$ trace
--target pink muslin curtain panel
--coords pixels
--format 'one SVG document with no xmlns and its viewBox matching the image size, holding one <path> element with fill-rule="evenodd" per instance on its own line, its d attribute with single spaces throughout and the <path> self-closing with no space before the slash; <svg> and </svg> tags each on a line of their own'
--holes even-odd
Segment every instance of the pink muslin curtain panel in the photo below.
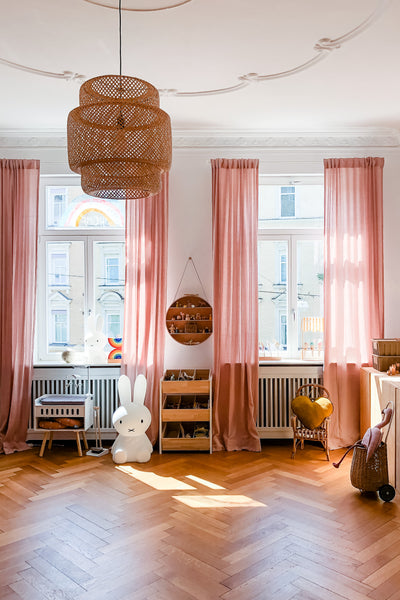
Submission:
<svg viewBox="0 0 400 600">
<path fill-rule="evenodd" d="M 256 428 L 256 414 L 258 402 L 258 278 L 257 255 L 258 205 L 258 160 L 234 159 L 216 159 L 211 161 L 212 169 L 213 251 L 214 273 L 214 389 L 213 446 L 215 450 L 241 450 L 260 451 L 260 442 Z"/>
<path fill-rule="evenodd" d="M 147 390 L 145 403 L 152 415 L 151 427 L 146 432 L 153 445 L 157 441 L 159 420 L 159 382 L 163 374 L 164 362 L 166 294 L 168 222 L 168 173 L 162 175 L 162 189 L 158 194 L 144 199 L 126 201 L 126 270 L 123 345 L 121 371 L 131 379 L 132 391 L 137 374 L 144 374 L 147 380 Z"/>
<path fill-rule="evenodd" d="M 371 364 L 371 338 L 382 338 L 384 331 L 383 249 L 383 172 L 384 158 L 367 158 L 329 159 L 324 160 L 325 176 L 325 263 L 324 286 L 325 339 L 324 384 L 330 392 L 335 408 L 332 418 L 330 444 L 333 449 L 353 444 L 360 437 L 359 422 L 360 413 L 359 394 L 360 366 Z"/>
<path fill-rule="evenodd" d="M 0 164 L 0 451 L 7 454 L 27 449 L 26 438 L 31 402 L 31 387 L 33 359 L 36 286 L 38 206 L 40 163 L 35 160 L 13 160 L 1 159 Z"/>
</svg>

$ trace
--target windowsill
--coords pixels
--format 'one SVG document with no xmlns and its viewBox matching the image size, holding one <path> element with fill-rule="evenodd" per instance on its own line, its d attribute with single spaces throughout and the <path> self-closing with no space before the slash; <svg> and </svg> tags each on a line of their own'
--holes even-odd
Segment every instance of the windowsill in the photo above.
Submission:
<svg viewBox="0 0 400 600">
<path fill-rule="evenodd" d="M 323 360 L 319 359 L 313 360 L 303 360 L 299 358 L 273 358 L 269 360 L 268 359 L 262 360 L 262 356 L 259 360 L 259 366 L 275 367 L 284 366 L 323 366 Z"/>
<path fill-rule="evenodd" d="M 113 368 L 122 366 L 120 363 L 110 363 L 88 364 L 76 364 L 61 362 L 43 362 L 39 363 L 35 363 L 32 368 L 58 368 L 56 369 L 65 368 L 88 368 L 86 367 L 95 368 Z"/>
</svg>

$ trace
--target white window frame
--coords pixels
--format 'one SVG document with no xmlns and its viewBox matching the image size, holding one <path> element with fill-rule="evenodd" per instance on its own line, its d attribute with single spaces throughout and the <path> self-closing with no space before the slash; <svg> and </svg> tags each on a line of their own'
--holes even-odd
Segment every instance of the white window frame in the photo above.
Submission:
<svg viewBox="0 0 400 600">
<path fill-rule="evenodd" d="M 49 338 L 48 319 L 37 319 L 37 315 L 42 311 L 48 316 L 46 266 L 47 258 L 46 242 L 61 242 L 84 241 L 84 269 L 86 276 L 86 291 L 84 299 L 84 321 L 95 309 L 96 301 L 95 294 L 93 260 L 94 260 L 93 251 L 95 242 L 125 242 L 125 230 L 104 229 L 94 233 L 93 228 L 77 228 L 69 230 L 63 229 L 46 229 L 46 186 L 57 186 L 64 187 L 81 185 L 80 177 L 72 175 L 56 176 L 49 176 L 43 175 L 40 179 L 40 188 L 38 242 L 37 294 L 34 364 L 38 364 L 59 362 L 63 363 L 61 356 L 62 351 L 51 353 L 47 351 L 47 342 Z"/>
<path fill-rule="evenodd" d="M 298 339 L 297 310 L 297 241 L 303 241 L 316 240 L 323 241 L 323 232 L 315 229 L 284 229 L 280 230 L 274 229 L 258 229 L 258 241 L 283 241 L 287 242 L 287 301 L 288 316 L 287 321 L 287 350 L 281 355 L 296 359 L 299 355 L 298 345 L 302 341 Z"/>
</svg>

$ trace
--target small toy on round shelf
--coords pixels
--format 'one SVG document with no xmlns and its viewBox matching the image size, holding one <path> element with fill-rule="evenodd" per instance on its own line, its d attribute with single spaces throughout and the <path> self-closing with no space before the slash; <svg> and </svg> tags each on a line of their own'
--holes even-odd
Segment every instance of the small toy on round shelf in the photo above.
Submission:
<svg viewBox="0 0 400 600">
<path fill-rule="evenodd" d="M 391 376 L 395 376 L 400 374 L 400 363 L 395 363 L 390 366 L 387 372 L 388 375 Z"/>
<path fill-rule="evenodd" d="M 143 463 L 149 461 L 153 450 L 153 447 L 145 432 L 151 424 L 151 413 L 144 404 L 147 384 L 146 379 L 143 375 L 138 375 L 134 384 L 133 403 L 131 399 L 131 384 L 129 379 L 126 375 L 122 375 L 119 379 L 118 384 L 118 389 L 121 405 L 114 413 L 112 420 L 114 426 L 119 434 L 116 439 L 111 449 L 112 457 L 115 463 L 120 464 L 128 462 L 136 462 Z"/>
</svg>

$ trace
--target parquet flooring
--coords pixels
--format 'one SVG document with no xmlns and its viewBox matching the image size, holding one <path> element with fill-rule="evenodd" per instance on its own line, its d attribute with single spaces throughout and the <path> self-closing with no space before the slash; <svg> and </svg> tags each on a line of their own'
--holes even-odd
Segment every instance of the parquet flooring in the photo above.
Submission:
<svg viewBox="0 0 400 600">
<path fill-rule="evenodd" d="M 73 446 L 55 446 L 39 459 L 39 447 L 9 456 L 0 456 L 0 600 L 218 600 L 400 600 L 400 515 L 397 496 L 391 503 L 383 503 L 375 494 L 363 495 L 351 486 L 349 479 L 350 458 L 337 471 L 324 458 L 324 453 L 317 445 L 309 444 L 291 461 L 290 443 L 264 442 L 261 454 L 245 452 L 204 454 L 175 453 L 153 454 L 150 463 L 115 465 L 110 456 L 79 458 Z M 341 451 L 332 452 L 333 461 L 341 455 Z"/>
</svg>

